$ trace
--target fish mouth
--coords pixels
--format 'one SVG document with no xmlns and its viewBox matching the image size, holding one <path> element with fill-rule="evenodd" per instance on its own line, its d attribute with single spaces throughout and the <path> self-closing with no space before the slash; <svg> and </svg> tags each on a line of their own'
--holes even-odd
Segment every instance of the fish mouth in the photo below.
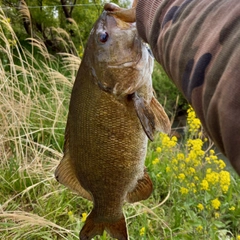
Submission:
<svg viewBox="0 0 240 240">
<path fill-rule="evenodd" d="M 142 54 L 140 53 L 137 54 L 137 58 L 136 60 L 132 60 L 124 62 L 121 62 L 117 64 L 108 64 L 108 68 L 116 69 L 123 68 L 135 68 L 137 69 L 142 57 Z"/>
<path fill-rule="evenodd" d="M 116 64 L 118 65 L 108 65 L 109 68 L 116 68 L 114 69 L 121 68 L 131 68 L 137 66 L 138 63 L 140 59 L 136 61 L 132 61 Z"/>
</svg>

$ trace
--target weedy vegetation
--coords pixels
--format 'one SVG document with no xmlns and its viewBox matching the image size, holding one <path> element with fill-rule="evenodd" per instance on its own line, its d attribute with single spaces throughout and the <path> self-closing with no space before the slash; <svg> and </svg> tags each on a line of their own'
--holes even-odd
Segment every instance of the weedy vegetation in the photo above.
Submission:
<svg viewBox="0 0 240 240">
<path fill-rule="evenodd" d="M 0 11 L 0 163 L 0 233 L 1 239 L 10 240 L 46 240 L 61 239 L 76 240 L 86 218 L 92 207 L 92 203 L 79 197 L 58 183 L 54 178 L 53 173 L 62 156 L 65 126 L 71 89 L 80 61 L 78 57 L 68 54 L 51 55 L 40 41 L 32 39 L 28 40 L 32 47 L 29 51 L 22 47 L 15 34 L 8 19 Z M 128 225 L 130 239 L 172 239 L 176 240 L 199 239 L 226 239 L 233 240 L 240 239 L 240 180 L 233 170 L 222 160 L 218 156 L 213 149 L 211 141 L 204 136 L 200 123 L 192 109 L 189 107 L 184 139 L 179 140 L 174 136 L 170 137 L 159 133 L 155 141 L 149 144 L 146 165 L 154 184 L 154 192 L 148 200 L 133 204 L 125 204 L 124 209 Z M 94 239 L 110 239 L 105 232 L 103 236 Z"/>
</svg>

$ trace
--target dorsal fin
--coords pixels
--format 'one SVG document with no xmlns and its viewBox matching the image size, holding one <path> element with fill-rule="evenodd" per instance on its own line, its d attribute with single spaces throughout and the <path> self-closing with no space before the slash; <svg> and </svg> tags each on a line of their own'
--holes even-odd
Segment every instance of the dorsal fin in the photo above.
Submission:
<svg viewBox="0 0 240 240">
<path fill-rule="evenodd" d="M 91 201 L 92 199 L 90 193 L 85 190 L 81 185 L 76 176 L 76 174 L 73 167 L 72 166 L 69 151 L 69 132 L 68 125 L 67 123 L 65 134 L 64 153 L 63 159 L 62 159 L 55 172 L 55 176 L 58 182 L 59 182 L 65 186 L 72 190 L 82 197 L 87 199 Z"/>
</svg>

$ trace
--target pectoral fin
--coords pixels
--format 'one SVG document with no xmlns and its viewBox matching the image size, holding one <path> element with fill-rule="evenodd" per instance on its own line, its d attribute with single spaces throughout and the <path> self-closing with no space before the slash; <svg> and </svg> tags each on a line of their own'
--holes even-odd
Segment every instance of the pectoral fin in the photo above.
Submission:
<svg viewBox="0 0 240 240">
<path fill-rule="evenodd" d="M 127 196 L 126 200 L 130 203 L 131 203 L 147 199 L 151 194 L 153 190 L 153 185 L 151 180 L 145 168 L 144 173 L 144 175 L 142 179 L 138 180 L 138 182 L 134 190 L 133 191 L 128 193 Z"/>
<path fill-rule="evenodd" d="M 171 129 L 171 125 L 168 117 L 160 103 L 157 100 L 153 95 L 151 102 L 147 105 L 146 101 L 135 92 L 129 96 L 133 97 L 132 98 L 134 105 L 136 111 L 139 119 L 146 134 L 151 141 L 153 141 L 154 137 L 154 133 L 155 131 L 159 131 L 167 133 L 169 133 Z"/>
<path fill-rule="evenodd" d="M 67 125 L 65 136 L 64 155 L 63 159 L 62 159 L 55 172 L 55 176 L 58 182 L 60 182 L 62 184 L 75 192 L 80 195 L 80 196 L 89 200 L 92 200 L 92 198 L 90 194 L 83 188 L 77 178 L 74 170 L 71 164 L 70 156 L 69 151 L 69 140 L 68 127 Z"/>
<path fill-rule="evenodd" d="M 162 106 L 154 96 L 153 96 L 151 101 L 150 103 L 150 107 L 155 117 L 154 116 L 155 122 L 155 130 L 160 132 L 169 133 L 170 133 L 171 129 L 171 124 L 169 119 L 163 107 Z"/>
<path fill-rule="evenodd" d="M 136 92 L 130 95 L 133 101 L 136 112 L 139 119 L 146 134 L 151 141 L 153 141 L 154 137 L 155 125 L 155 118 L 153 113 L 149 107 L 147 105 L 145 101 L 141 96 L 140 98 Z"/>
</svg>

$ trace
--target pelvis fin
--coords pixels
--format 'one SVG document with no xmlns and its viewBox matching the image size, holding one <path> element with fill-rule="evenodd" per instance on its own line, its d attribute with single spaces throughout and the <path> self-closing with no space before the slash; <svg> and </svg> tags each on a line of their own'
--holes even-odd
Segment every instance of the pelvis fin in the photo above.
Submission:
<svg viewBox="0 0 240 240">
<path fill-rule="evenodd" d="M 151 104 L 147 104 L 146 101 L 135 92 L 131 96 L 139 119 L 146 134 L 151 141 L 153 141 L 154 137 L 154 133 L 155 131 L 159 131 L 167 133 L 169 133 L 171 129 L 171 125 L 168 117 L 160 103 L 157 100 L 153 95 L 151 102 L 149 103 Z"/>
<path fill-rule="evenodd" d="M 91 195 L 82 187 L 76 176 L 76 174 L 73 167 L 72 166 L 69 151 L 69 143 L 68 124 L 67 126 L 65 136 L 64 155 L 64 156 L 57 168 L 55 172 L 55 176 L 58 182 L 59 182 L 70 189 L 75 192 L 82 197 L 87 199 L 91 201 L 92 199 Z"/>
<path fill-rule="evenodd" d="M 142 179 L 138 180 L 138 182 L 136 186 L 133 191 L 132 191 L 127 194 L 126 201 L 130 203 L 136 202 L 147 199 L 151 194 L 153 190 L 153 185 L 151 180 L 145 168 L 144 173 L 144 175 Z"/>
</svg>

